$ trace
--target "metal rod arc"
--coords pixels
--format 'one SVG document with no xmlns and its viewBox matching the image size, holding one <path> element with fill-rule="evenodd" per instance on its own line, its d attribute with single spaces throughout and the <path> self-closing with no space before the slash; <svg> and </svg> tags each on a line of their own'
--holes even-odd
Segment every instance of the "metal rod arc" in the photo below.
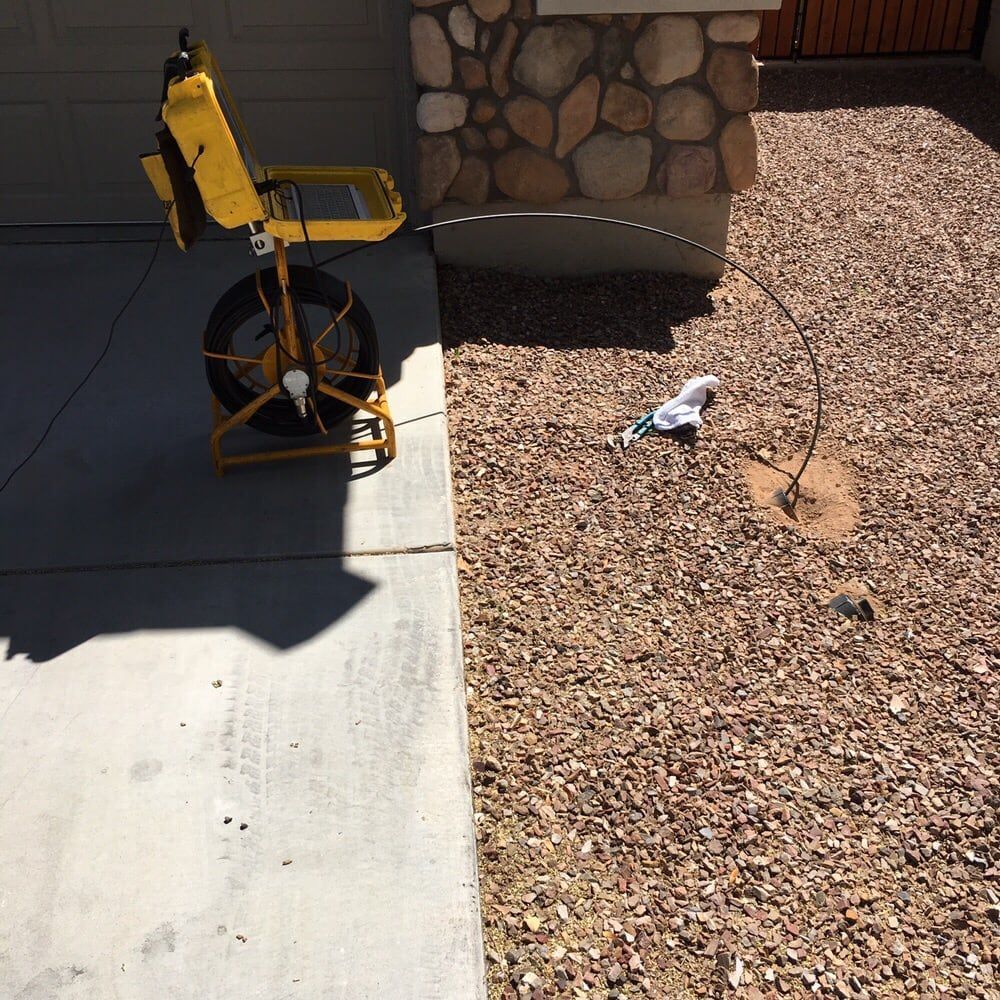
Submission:
<svg viewBox="0 0 1000 1000">
<path fill-rule="evenodd" d="M 797 488 L 815 451 L 822 425 L 823 407 L 823 394 L 821 377 L 818 362 L 805 331 L 782 300 L 762 281 L 746 268 L 725 255 L 693 240 L 665 230 L 639 223 L 600 216 L 558 212 L 511 212 L 468 216 L 425 224 L 408 231 L 414 233 L 425 232 L 460 224 L 516 218 L 543 218 L 576 220 L 616 225 L 665 237 L 706 253 L 718 260 L 734 268 L 750 280 L 769 297 L 794 326 L 806 350 L 815 380 L 816 396 L 816 411 L 812 436 L 803 461 L 785 491 L 794 507 L 799 495 Z"/>
</svg>

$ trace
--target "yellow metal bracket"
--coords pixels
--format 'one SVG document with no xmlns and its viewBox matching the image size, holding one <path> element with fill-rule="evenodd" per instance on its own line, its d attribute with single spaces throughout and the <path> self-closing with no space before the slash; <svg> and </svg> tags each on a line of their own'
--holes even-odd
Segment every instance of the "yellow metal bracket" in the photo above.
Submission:
<svg viewBox="0 0 1000 1000">
<path fill-rule="evenodd" d="M 351 442 L 269 450 L 225 456 L 222 452 L 221 441 L 227 432 L 247 423 L 258 409 L 281 392 L 280 386 L 273 385 L 244 408 L 226 419 L 216 398 L 212 396 L 213 426 L 211 437 L 212 458 L 217 475 L 222 476 L 227 468 L 243 465 L 264 463 L 299 458 L 367 451 L 382 451 L 389 460 L 395 458 L 397 453 L 394 423 L 389 408 L 384 380 L 380 369 L 376 377 L 375 400 L 364 400 L 325 384 L 320 384 L 319 391 L 339 399 L 376 418 L 381 425 L 382 435 Z"/>
</svg>

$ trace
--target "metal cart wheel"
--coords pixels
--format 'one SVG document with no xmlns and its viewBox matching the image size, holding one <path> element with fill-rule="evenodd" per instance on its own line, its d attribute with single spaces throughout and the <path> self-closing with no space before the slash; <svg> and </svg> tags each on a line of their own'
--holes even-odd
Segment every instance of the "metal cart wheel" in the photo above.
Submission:
<svg viewBox="0 0 1000 1000">
<path fill-rule="evenodd" d="M 257 364 L 206 356 L 206 375 L 216 400 L 232 415 L 240 411 L 274 384 L 274 372 L 294 367 L 311 368 L 324 383 L 365 401 L 375 388 L 379 364 L 378 340 L 372 318 L 361 300 L 354 294 L 351 309 L 319 343 L 311 343 L 313 359 L 285 357 L 277 343 L 273 326 L 282 319 L 267 312 L 264 299 L 277 308 L 280 292 L 276 268 L 267 269 L 257 274 L 248 275 L 225 292 L 212 311 L 204 336 L 204 350 L 209 353 L 257 358 Z M 347 287 L 331 274 L 294 264 L 289 269 L 289 287 L 297 310 L 296 325 L 317 335 L 331 324 L 330 308 L 338 314 L 350 301 Z M 268 434 L 290 437 L 306 436 L 320 432 L 315 419 L 302 419 L 292 400 L 281 394 L 263 404 L 247 422 L 251 427 Z M 315 398 L 322 424 L 328 429 L 358 411 L 346 401 L 318 393 Z"/>
</svg>

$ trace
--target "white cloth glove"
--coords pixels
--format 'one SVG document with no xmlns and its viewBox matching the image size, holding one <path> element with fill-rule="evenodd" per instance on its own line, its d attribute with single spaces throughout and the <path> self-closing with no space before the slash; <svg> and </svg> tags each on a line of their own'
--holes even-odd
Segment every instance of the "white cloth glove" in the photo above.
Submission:
<svg viewBox="0 0 1000 1000">
<path fill-rule="evenodd" d="M 687 424 L 699 429 L 702 425 L 700 411 L 706 401 L 708 388 L 717 388 L 720 383 L 717 377 L 709 375 L 688 380 L 681 389 L 680 393 L 655 411 L 653 422 L 655 428 L 659 431 L 672 431 Z"/>
</svg>

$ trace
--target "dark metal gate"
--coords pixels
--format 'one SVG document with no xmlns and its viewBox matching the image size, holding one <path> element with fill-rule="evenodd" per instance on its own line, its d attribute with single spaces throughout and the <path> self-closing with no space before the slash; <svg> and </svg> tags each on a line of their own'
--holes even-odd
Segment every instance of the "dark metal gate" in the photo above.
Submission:
<svg viewBox="0 0 1000 1000">
<path fill-rule="evenodd" d="M 763 59 L 776 59 L 917 54 L 975 53 L 979 46 L 989 0 L 784 0 L 781 10 L 764 12 L 756 54 Z"/>
</svg>

